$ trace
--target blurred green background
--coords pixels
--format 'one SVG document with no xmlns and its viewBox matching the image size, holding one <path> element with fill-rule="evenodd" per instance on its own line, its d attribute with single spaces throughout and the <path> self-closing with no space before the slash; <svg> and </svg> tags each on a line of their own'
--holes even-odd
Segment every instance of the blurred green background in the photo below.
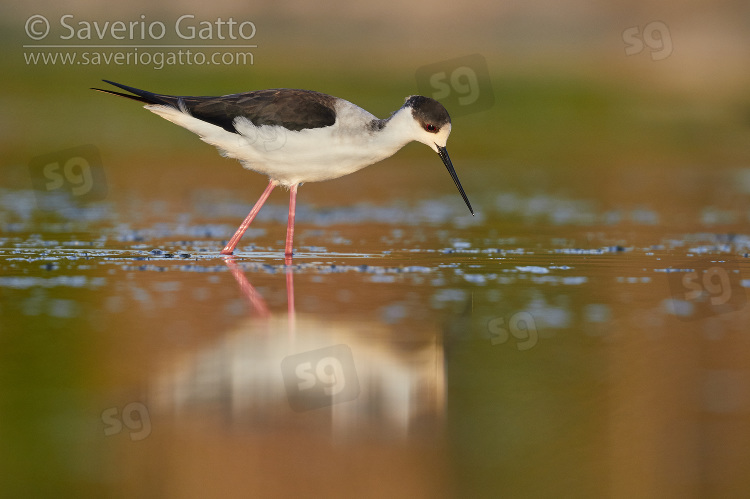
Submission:
<svg viewBox="0 0 750 499">
<path fill-rule="evenodd" d="M 347 2 L 305 3 L 174 2 L 155 7 L 150 2 L 132 2 L 107 8 L 84 2 L 7 4 L 2 7 L 3 74 L 3 110 L 0 126 L 4 166 L 23 165 L 33 156 L 84 143 L 94 143 L 113 158 L 125 153 L 173 159 L 175 150 L 191 154 L 205 152 L 188 133 L 166 126 L 129 103 L 109 100 L 88 90 L 105 78 L 162 93 L 212 95 L 275 87 L 308 88 L 343 97 L 383 118 L 400 106 L 405 96 L 417 93 L 416 74 L 419 68 L 478 53 L 487 61 L 494 102 L 488 110 L 455 117 L 450 146 L 460 169 L 460 158 L 483 159 L 493 164 L 480 173 L 485 185 L 502 180 L 502 164 L 541 166 L 545 168 L 611 168 L 631 164 L 667 168 L 689 164 L 714 167 L 737 164 L 748 158 L 748 50 L 746 22 L 750 8 L 741 2 L 609 2 L 603 6 L 582 2 L 535 2 L 520 4 L 461 2 L 351 4 Z M 238 43 L 242 40 L 180 40 L 174 36 L 174 22 L 183 14 L 195 15 L 192 25 L 221 18 L 255 23 L 251 65 L 166 65 L 161 69 L 135 64 L 27 64 L 29 54 L 59 50 L 23 48 L 31 44 L 54 43 L 123 45 L 150 41 L 99 39 L 94 29 L 91 40 L 60 40 L 70 32 L 60 25 L 60 17 L 69 14 L 66 23 L 79 30 L 82 22 L 164 22 L 168 35 L 153 43 Z M 24 32 L 29 17 L 42 14 L 51 22 L 50 35 L 38 42 Z M 635 27 L 642 51 L 628 56 L 625 51 L 633 42 L 622 33 Z M 662 21 L 669 31 L 644 40 L 646 25 Z M 4 178 L 5 183 L 23 181 L 19 178 Z"/>
</svg>

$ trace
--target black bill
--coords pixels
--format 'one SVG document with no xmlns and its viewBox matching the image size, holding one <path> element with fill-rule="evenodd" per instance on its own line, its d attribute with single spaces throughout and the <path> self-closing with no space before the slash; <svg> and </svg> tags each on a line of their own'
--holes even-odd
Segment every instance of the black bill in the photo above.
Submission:
<svg viewBox="0 0 750 499">
<path fill-rule="evenodd" d="M 438 146 L 438 153 L 441 159 L 446 167 L 452 178 L 462 197 L 470 211 L 473 216 L 474 212 L 468 198 L 463 189 L 453 166 L 449 156 L 446 148 Z"/>
</svg>

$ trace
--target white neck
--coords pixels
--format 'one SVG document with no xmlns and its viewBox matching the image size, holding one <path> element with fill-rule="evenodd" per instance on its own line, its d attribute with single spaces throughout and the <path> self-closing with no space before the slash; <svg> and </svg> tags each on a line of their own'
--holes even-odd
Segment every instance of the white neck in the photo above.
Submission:
<svg viewBox="0 0 750 499">
<path fill-rule="evenodd" d="M 371 152 L 377 156 L 377 161 L 387 158 L 394 154 L 408 143 L 414 140 L 413 133 L 414 122 L 410 110 L 405 108 L 400 109 L 389 118 L 381 121 L 382 128 L 374 130 L 367 141 L 367 145 Z"/>
</svg>

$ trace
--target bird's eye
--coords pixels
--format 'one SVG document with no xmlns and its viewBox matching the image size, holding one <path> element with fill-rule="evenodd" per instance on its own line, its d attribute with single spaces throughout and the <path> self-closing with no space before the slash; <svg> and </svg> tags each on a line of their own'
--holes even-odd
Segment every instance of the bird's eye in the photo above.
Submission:
<svg viewBox="0 0 750 499">
<path fill-rule="evenodd" d="M 431 132 L 437 132 L 438 130 L 436 126 L 432 124 L 425 124 L 424 128 L 425 128 L 426 131 Z"/>
</svg>

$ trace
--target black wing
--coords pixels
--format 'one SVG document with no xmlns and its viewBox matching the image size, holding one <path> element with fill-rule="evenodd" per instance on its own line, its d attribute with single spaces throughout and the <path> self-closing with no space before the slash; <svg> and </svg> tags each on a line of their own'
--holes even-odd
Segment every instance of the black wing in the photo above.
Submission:
<svg viewBox="0 0 750 499">
<path fill-rule="evenodd" d="M 319 128 L 334 125 L 336 118 L 334 105 L 337 98 L 321 93 L 307 90 L 287 89 L 274 89 L 254 91 L 217 97 L 176 96 L 157 94 L 109 81 L 102 80 L 127 91 L 134 95 L 94 88 L 99 91 L 129 98 L 143 103 L 167 105 L 180 109 L 181 104 L 194 117 L 218 126 L 235 134 L 234 120 L 238 117 L 245 117 L 257 126 L 266 125 L 279 125 L 294 131 L 312 128 Z"/>
</svg>

